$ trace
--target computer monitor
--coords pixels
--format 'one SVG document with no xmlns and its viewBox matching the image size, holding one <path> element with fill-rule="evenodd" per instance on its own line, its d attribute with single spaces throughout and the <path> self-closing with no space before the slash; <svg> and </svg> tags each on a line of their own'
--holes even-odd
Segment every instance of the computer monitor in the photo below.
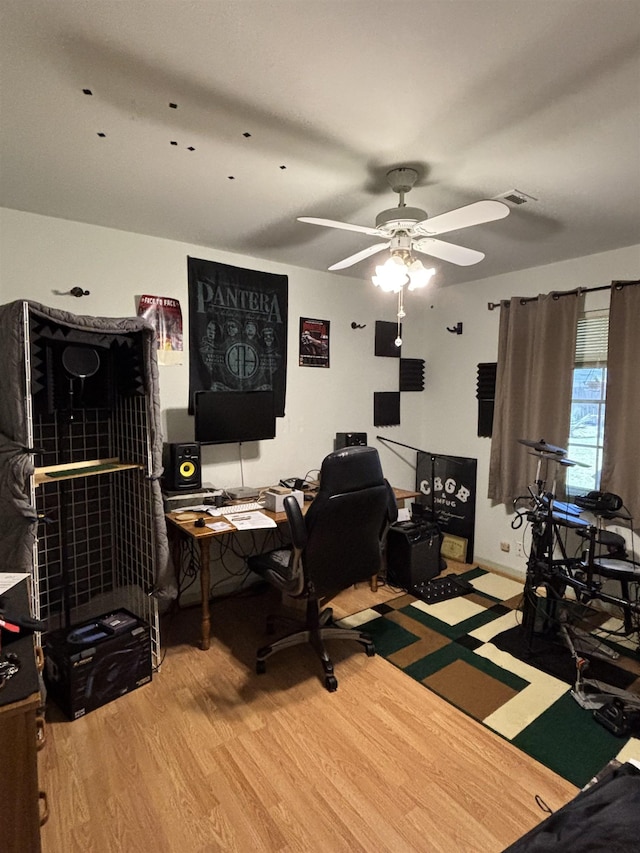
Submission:
<svg viewBox="0 0 640 853">
<path fill-rule="evenodd" d="M 194 394 L 195 440 L 202 444 L 234 443 L 272 439 L 276 436 L 276 421 L 273 391 L 236 392 L 230 391 L 199 391 Z"/>
</svg>

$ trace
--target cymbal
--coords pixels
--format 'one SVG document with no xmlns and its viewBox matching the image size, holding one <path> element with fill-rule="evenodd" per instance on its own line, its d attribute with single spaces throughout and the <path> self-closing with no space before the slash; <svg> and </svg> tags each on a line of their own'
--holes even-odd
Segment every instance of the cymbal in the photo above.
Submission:
<svg viewBox="0 0 640 853">
<path fill-rule="evenodd" d="M 568 459 L 565 457 L 560 457 L 557 453 L 549 452 L 535 452 L 529 451 L 529 455 L 532 455 L 538 458 L 554 462 L 567 467 L 578 466 L 587 468 L 591 467 L 588 463 L 584 463 L 577 461 Z"/>
<path fill-rule="evenodd" d="M 524 445 L 535 449 L 540 452 L 545 452 L 558 455 L 565 455 L 567 451 L 564 449 L 548 444 L 543 438 L 538 441 L 534 441 L 525 439 L 518 439 L 518 442 Z"/>
<path fill-rule="evenodd" d="M 559 459 L 560 465 L 571 466 L 577 466 L 586 468 L 590 468 L 592 466 L 588 463 L 585 463 L 574 460 L 570 460 L 566 458 Z"/>
</svg>

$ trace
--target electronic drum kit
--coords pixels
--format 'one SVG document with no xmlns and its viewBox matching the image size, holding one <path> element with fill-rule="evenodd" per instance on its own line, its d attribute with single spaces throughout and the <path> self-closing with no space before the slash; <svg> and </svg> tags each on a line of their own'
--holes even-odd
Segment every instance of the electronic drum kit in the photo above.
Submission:
<svg viewBox="0 0 640 853">
<path fill-rule="evenodd" d="M 527 517 L 533 522 L 531 551 L 528 562 L 522 625 L 531 652 L 537 609 L 537 586 L 546 586 L 545 598 L 551 595 L 549 617 L 564 599 L 564 587 L 572 587 L 577 600 L 586 603 L 596 600 L 613 605 L 622 611 L 623 625 L 619 631 L 611 631 L 611 636 L 640 637 L 640 604 L 637 591 L 640 587 L 640 563 L 627 553 L 623 537 L 581 517 L 583 509 L 600 518 L 631 520 L 620 497 L 611 493 L 594 491 L 575 499 L 575 504 L 555 500 L 555 482 L 551 493 L 545 492 L 545 482 L 540 476 L 542 463 L 553 463 L 568 467 L 590 465 L 566 458 L 567 451 L 541 440 L 518 439 L 538 460 L 536 479 L 537 494 L 530 488 L 533 507 Z M 595 719 L 615 734 L 631 734 L 631 714 L 635 715 L 635 732 L 640 733 L 640 695 L 596 680 L 584 678 L 589 656 L 616 659 L 619 655 L 616 651 L 571 624 L 566 613 L 557 617 L 557 626 L 562 639 L 576 663 L 576 680 L 571 695 L 582 708 L 593 709 Z M 581 558 L 569 558 L 556 528 L 557 524 L 574 529 L 579 538 L 588 540 Z M 606 579 L 620 583 L 620 597 L 604 591 L 603 583 Z M 556 559 L 556 546 L 564 559 Z"/>
</svg>

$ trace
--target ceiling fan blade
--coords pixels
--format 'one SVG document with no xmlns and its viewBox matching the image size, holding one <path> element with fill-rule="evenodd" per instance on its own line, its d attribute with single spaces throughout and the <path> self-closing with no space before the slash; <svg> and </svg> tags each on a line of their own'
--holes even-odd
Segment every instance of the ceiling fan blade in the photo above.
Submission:
<svg viewBox="0 0 640 853">
<path fill-rule="evenodd" d="M 334 270 L 346 268 L 364 259 L 389 247 L 391 242 L 386 242 L 373 245 L 342 260 L 330 266 L 327 270 Z"/>
<path fill-rule="evenodd" d="M 311 217 L 297 217 L 298 221 L 318 225 L 362 233 L 372 236 L 381 236 L 381 232 L 375 228 L 326 219 Z"/>
<path fill-rule="evenodd" d="M 466 266 L 475 264 L 481 261 L 486 256 L 482 252 L 428 237 L 413 241 L 412 245 L 412 249 L 427 255 L 462 266 Z"/>
<path fill-rule="evenodd" d="M 429 236 L 448 232 L 492 221 L 506 217 L 510 212 L 509 207 L 504 203 L 494 200 L 481 200 L 451 211 L 433 217 L 417 223 L 413 228 L 416 233 Z"/>
</svg>

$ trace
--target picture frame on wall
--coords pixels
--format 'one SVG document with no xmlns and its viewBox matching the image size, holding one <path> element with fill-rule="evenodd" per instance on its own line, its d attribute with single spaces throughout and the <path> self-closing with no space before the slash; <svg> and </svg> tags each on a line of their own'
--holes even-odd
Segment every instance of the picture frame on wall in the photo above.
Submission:
<svg viewBox="0 0 640 853">
<path fill-rule="evenodd" d="M 330 321 L 300 317 L 299 335 L 299 366 L 329 368 L 330 364 Z"/>
</svg>

